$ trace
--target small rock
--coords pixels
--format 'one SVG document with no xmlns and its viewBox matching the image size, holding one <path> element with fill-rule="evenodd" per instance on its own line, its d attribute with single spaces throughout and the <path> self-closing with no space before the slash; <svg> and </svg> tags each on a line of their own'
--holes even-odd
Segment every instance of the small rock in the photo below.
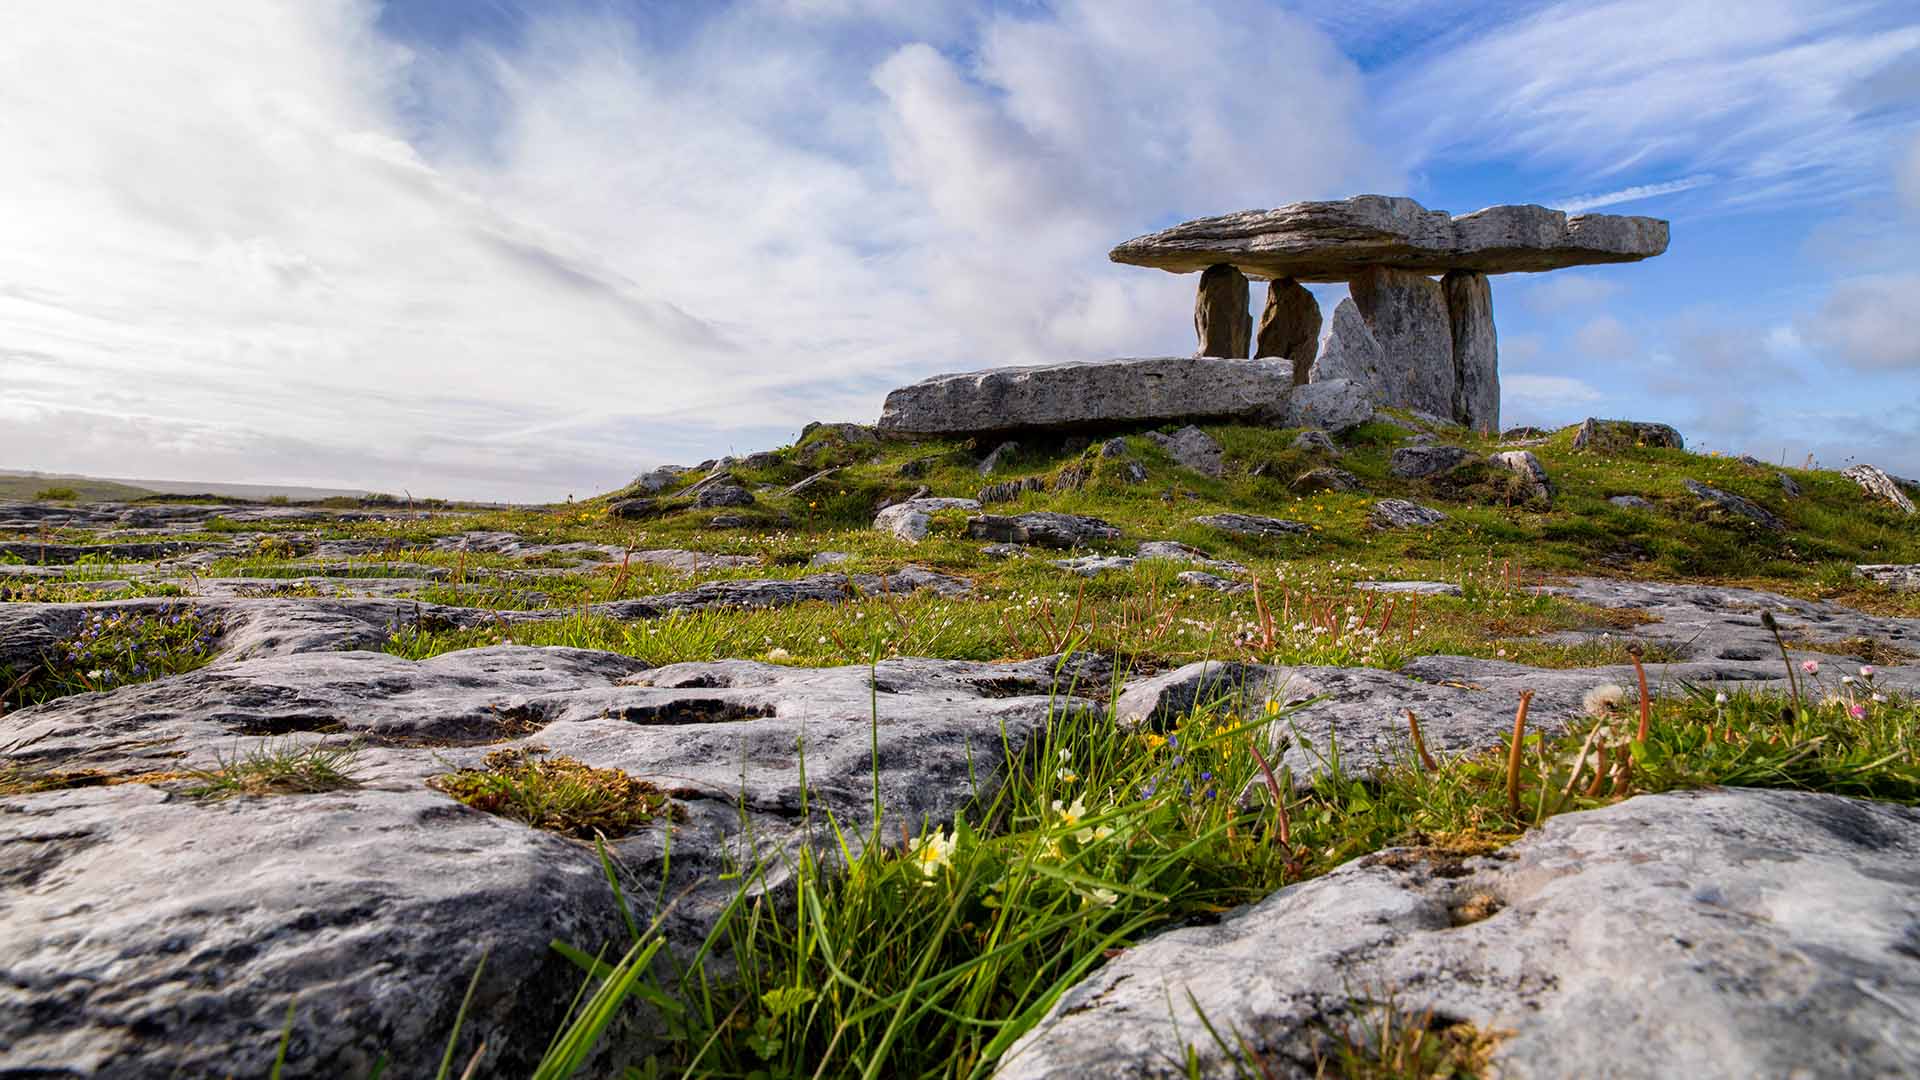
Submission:
<svg viewBox="0 0 1920 1080">
<path fill-rule="evenodd" d="M 815 567 L 825 567 L 843 564 L 853 558 L 850 553 L 838 551 L 823 551 L 813 555 L 809 561 L 809 565 Z"/>
<path fill-rule="evenodd" d="M 924 457 L 913 459 L 903 463 L 895 469 L 895 475 L 904 479 L 920 479 L 936 468 L 945 460 L 945 455 L 930 455 Z"/>
<path fill-rule="evenodd" d="M 1283 426 L 1315 428 L 1336 434 L 1346 432 L 1375 418 L 1377 409 L 1374 401 L 1364 384 L 1347 378 L 1318 378 L 1307 385 L 1295 388 L 1286 403 L 1283 412 Z"/>
<path fill-rule="evenodd" d="M 1179 465 L 1210 476 L 1220 476 L 1222 469 L 1223 449 L 1218 442 L 1195 426 L 1189 425 L 1169 436 L 1158 432 L 1149 432 L 1146 437 L 1166 449 Z"/>
<path fill-rule="evenodd" d="M 1799 498 L 1803 493 L 1801 487 L 1793 478 L 1784 472 L 1776 472 L 1776 476 L 1785 495 L 1790 498 Z"/>
<path fill-rule="evenodd" d="M 989 485 L 977 492 L 976 499 L 981 505 L 1012 501 L 1029 491 L 1040 491 L 1046 489 L 1047 483 L 1043 477 L 1027 477 L 1017 480 L 1011 480 Z"/>
<path fill-rule="evenodd" d="M 1188 585 L 1222 593 L 1237 594 L 1251 591 L 1252 587 L 1249 583 L 1230 580 L 1201 570 L 1188 570 L 1178 574 L 1175 579 Z"/>
<path fill-rule="evenodd" d="M 857 444 L 874 444 L 878 442 L 878 435 L 873 427 L 847 422 L 827 423 L 815 421 L 804 426 L 797 441 L 804 442 L 817 431 L 824 437 L 834 438 L 843 442 Z"/>
<path fill-rule="evenodd" d="M 1866 493 L 1891 505 L 1906 515 L 1916 514 L 1915 504 L 1902 490 L 1893 477 L 1875 466 L 1863 463 L 1843 470 L 1841 474 L 1859 485 Z"/>
<path fill-rule="evenodd" d="M 1648 510 L 1652 510 L 1656 508 L 1654 503 L 1638 495 L 1624 494 L 1611 497 L 1607 500 L 1613 505 L 1624 508 Z"/>
<path fill-rule="evenodd" d="M 1480 459 L 1462 447 L 1443 446 L 1408 446 L 1395 449 L 1391 455 L 1389 469 L 1394 476 L 1406 479 L 1421 479 L 1447 474 Z"/>
<path fill-rule="evenodd" d="M 753 495 L 740 485 L 722 484 L 709 487 L 699 492 L 694 501 L 694 506 L 701 509 L 728 507 L 738 507 L 751 505 L 756 501 Z"/>
<path fill-rule="evenodd" d="M 874 529 L 891 533 L 897 537 L 910 543 L 916 543 L 925 538 L 930 526 L 930 515 L 943 510 L 956 509 L 975 511 L 980 510 L 980 504 L 973 499 L 950 498 L 917 498 L 887 507 L 878 513 L 874 521 Z"/>
<path fill-rule="evenodd" d="M 1123 478 L 1130 484 L 1144 483 L 1150 476 L 1144 466 L 1138 462 L 1130 461 L 1125 464 L 1123 471 Z"/>
<path fill-rule="evenodd" d="M 1340 452 L 1326 432 L 1318 429 L 1308 429 L 1299 433 L 1294 439 L 1291 444 L 1294 449 L 1336 457 Z"/>
<path fill-rule="evenodd" d="M 762 470 L 774 467 L 781 463 L 780 455 L 775 452 L 768 451 L 752 453 L 741 459 L 738 463 L 741 467 L 749 469 Z"/>
<path fill-rule="evenodd" d="M 687 467 L 672 465 L 662 465 L 638 477 L 630 486 L 654 494 L 664 491 L 677 485 L 684 476 L 693 470 Z"/>
<path fill-rule="evenodd" d="M 1383 499 L 1376 503 L 1370 512 L 1370 520 L 1377 528 L 1421 528 L 1434 526 L 1448 520 L 1448 514 L 1402 499 Z"/>
<path fill-rule="evenodd" d="M 1529 426 L 1518 426 L 1504 430 L 1501 434 L 1502 441 L 1514 442 L 1546 438 L 1550 433 L 1537 427 Z"/>
<path fill-rule="evenodd" d="M 1230 573 L 1245 573 L 1247 569 L 1243 564 L 1225 560 L 1219 560 L 1200 550 L 1176 541 L 1147 541 L 1138 546 L 1137 555 L 1143 559 L 1160 559 L 1193 563 Z"/>
<path fill-rule="evenodd" d="M 1458 585 L 1446 582 L 1428 581 L 1363 581 L 1355 583 L 1355 588 L 1367 591 L 1428 596 L 1438 595 L 1453 596 L 1463 596 L 1463 589 Z"/>
<path fill-rule="evenodd" d="M 1519 475 L 1525 482 L 1531 497 L 1550 502 L 1553 496 L 1553 487 L 1546 471 L 1536 455 L 1526 450 L 1513 450 L 1491 454 L 1490 461 Z"/>
<path fill-rule="evenodd" d="M 980 475 L 984 476 L 989 475 L 1010 462 L 1012 458 L 1020 453 L 1020 443 L 1013 441 L 1000 442 L 977 467 Z"/>
<path fill-rule="evenodd" d="M 1114 437 L 1102 443 L 1099 452 L 1099 456 L 1104 459 L 1117 458 L 1127 456 L 1128 452 L 1128 447 L 1125 439 L 1121 437 Z"/>
<path fill-rule="evenodd" d="M 980 549 L 983 556 L 989 558 L 1001 559 L 1019 557 L 1027 557 L 1030 553 L 1027 548 L 1018 544 L 1004 543 L 986 544 Z"/>
<path fill-rule="evenodd" d="M 1865 564 L 1855 566 L 1854 570 L 1856 575 L 1902 592 L 1920 592 L 1920 564 Z"/>
<path fill-rule="evenodd" d="M 1248 357 L 1252 329 L 1249 308 L 1249 286 L 1245 275 L 1230 264 L 1217 264 L 1204 269 L 1199 280 L 1194 313 L 1194 322 L 1199 344 L 1196 356 L 1238 359 Z"/>
<path fill-rule="evenodd" d="M 822 485 L 839 470 L 835 468 L 829 468 L 815 473 L 785 489 L 784 494 L 788 496 L 797 496 L 808 492 Z"/>
<path fill-rule="evenodd" d="M 1783 531 L 1787 528 L 1785 522 L 1768 510 L 1747 498 L 1706 485 L 1688 478 L 1683 482 L 1687 490 L 1699 498 L 1754 522 L 1771 531 Z"/>
<path fill-rule="evenodd" d="M 1087 577 L 1093 577 L 1102 572 L 1131 569 L 1136 563 L 1136 559 L 1124 556 L 1089 555 L 1076 558 L 1052 561 L 1053 566 Z"/>
<path fill-rule="evenodd" d="M 1308 494 L 1327 491 L 1357 491 L 1363 488 L 1358 478 L 1352 473 L 1334 467 L 1320 467 L 1300 473 L 1289 486 L 1290 490 L 1300 494 Z"/>
<path fill-rule="evenodd" d="M 632 498 L 615 501 L 607 506 L 609 516 L 623 520 L 643 520 L 657 515 L 663 512 L 659 500 L 651 498 Z"/>
<path fill-rule="evenodd" d="M 1014 516 L 980 515 L 970 518 L 967 525 L 968 535 L 976 539 L 1070 549 L 1098 541 L 1115 541 L 1122 535 L 1119 529 L 1098 518 L 1044 511 L 1038 511 Z"/>
<path fill-rule="evenodd" d="M 1193 518 L 1195 523 L 1204 525 L 1235 535 L 1254 537 L 1278 537 L 1306 535 L 1311 530 L 1303 523 L 1282 519 L 1236 513 L 1221 513 Z"/>
<path fill-rule="evenodd" d="M 1091 476 L 1091 468 L 1082 464 L 1068 464 L 1060 469 L 1055 475 L 1050 485 L 1051 489 L 1056 492 L 1072 491 L 1080 489 Z"/>
<path fill-rule="evenodd" d="M 1684 449 L 1684 442 L 1677 430 L 1667 424 L 1588 418 L 1580 425 L 1573 442 L 1573 449 L 1589 449 L 1597 451 L 1612 451 L 1642 447 Z"/>
</svg>

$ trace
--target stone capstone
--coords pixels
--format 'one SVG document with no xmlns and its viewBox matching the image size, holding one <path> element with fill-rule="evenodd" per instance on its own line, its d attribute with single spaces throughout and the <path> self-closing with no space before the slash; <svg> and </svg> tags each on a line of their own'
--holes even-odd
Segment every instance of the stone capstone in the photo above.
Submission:
<svg viewBox="0 0 1920 1080">
<path fill-rule="evenodd" d="M 1187 274 L 1227 263 L 1254 277 L 1312 282 L 1342 282 L 1373 266 L 1429 275 L 1461 270 L 1484 273 L 1537 272 L 1580 265 L 1637 261 L 1664 253 L 1668 243 L 1668 222 L 1645 217 L 1567 214 L 1535 205 L 1502 205 L 1459 216 L 1425 208 L 1411 198 L 1362 195 L 1344 200 L 1295 203 L 1269 210 L 1251 210 L 1190 221 L 1125 242 L 1109 252 L 1111 261 Z"/>
<path fill-rule="evenodd" d="M 1315 1058 L 1334 1056 L 1338 1025 L 1367 1030 L 1390 994 L 1399 1009 L 1506 1035 L 1493 1045 L 1490 1067 L 1502 1076 L 1563 1076 L 1595 1069 L 1616 1077 L 1890 1076 L 1920 1074 L 1920 1049 L 1907 1003 L 1920 998 L 1920 963 L 1912 946 L 1920 860 L 1920 810 L 1833 795 L 1734 788 L 1640 796 L 1603 809 L 1561 815 L 1493 854 L 1462 859 L 1427 849 L 1388 849 L 1287 889 L 1211 925 L 1172 930 L 1128 950 L 1066 993 L 999 1065 L 1001 1080 L 1235 1075 L 1251 1054 L 1268 1075 L 1310 1076 Z M 1208 1030 L 1233 1033 L 1224 1051 Z"/>
<path fill-rule="evenodd" d="M 1573 448 L 1600 451 L 1613 451 L 1643 447 L 1684 449 L 1684 441 L 1677 430 L 1667 424 L 1588 418 L 1578 427 L 1573 442 Z"/>
<path fill-rule="evenodd" d="M 1252 322 L 1249 313 L 1249 287 L 1246 277 L 1232 265 L 1214 265 L 1206 268 L 1199 281 L 1194 314 L 1194 322 L 1199 344 L 1197 356 L 1244 358 L 1248 356 Z"/>
<path fill-rule="evenodd" d="M 1163 357 L 992 369 L 973 373 L 937 376 L 889 393 L 879 425 L 884 432 L 907 435 L 985 435 L 1038 430 L 1083 429 L 1194 420 L 1260 420 L 1282 414 L 1292 391 L 1292 366 L 1282 360 L 1236 360 L 1213 357 Z"/>
<path fill-rule="evenodd" d="M 1313 294 L 1290 277 L 1270 282 L 1254 349 L 1254 357 L 1284 358 L 1292 362 L 1295 385 L 1306 385 L 1318 348 L 1322 320 L 1318 303 Z"/>
<path fill-rule="evenodd" d="M 1098 518 L 1053 512 L 1039 511 L 1014 516 L 978 515 L 967 521 L 968 535 L 974 539 L 1068 549 L 1120 539 L 1120 530 Z"/>
</svg>

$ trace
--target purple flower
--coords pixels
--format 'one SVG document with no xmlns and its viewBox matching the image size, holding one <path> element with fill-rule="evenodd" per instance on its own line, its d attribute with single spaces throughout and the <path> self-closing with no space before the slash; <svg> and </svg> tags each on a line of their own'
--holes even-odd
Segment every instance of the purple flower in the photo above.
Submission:
<svg viewBox="0 0 1920 1080">
<path fill-rule="evenodd" d="M 1866 709 L 1863 704 L 1855 703 L 1850 706 L 1848 711 L 1851 717 L 1857 720 L 1864 719 L 1866 715 Z"/>
<path fill-rule="evenodd" d="M 1860 676 L 1867 679 L 1872 679 L 1876 673 L 1875 667 L 1871 665 L 1865 665 L 1860 668 Z"/>
<path fill-rule="evenodd" d="M 1816 660 L 1804 660 L 1801 665 L 1803 672 L 1810 675 L 1814 675 L 1818 673 L 1820 668 L 1820 663 Z"/>
</svg>

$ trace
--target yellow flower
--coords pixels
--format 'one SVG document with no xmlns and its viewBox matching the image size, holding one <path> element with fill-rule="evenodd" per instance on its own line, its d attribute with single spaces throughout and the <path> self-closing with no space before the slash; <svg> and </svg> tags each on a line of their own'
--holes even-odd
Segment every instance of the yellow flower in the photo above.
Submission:
<svg viewBox="0 0 1920 1080">
<path fill-rule="evenodd" d="M 1165 745 L 1167 741 L 1165 737 L 1157 733 L 1153 733 L 1149 732 L 1142 736 L 1142 739 L 1149 751 L 1154 751 Z"/>
<path fill-rule="evenodd" d="M 1079 829 L 1080 821 L 1086 814 L 1082 798 L 1076 797 L 1070 806 L 1057 799 L 1052 802 L 1052 810 L 1059 816 L 1061 826 L 1068 830 Z"/>
<path fill-rule="evenodd" d="M 950 834 L 946 829 L 939 829 L 922 835 L 913 848 L 910 856 L 924 877 L 933 878 L 943 867 L 951 866 L 951 858 L 957 843 L 957 834 Z"/>
</svg>

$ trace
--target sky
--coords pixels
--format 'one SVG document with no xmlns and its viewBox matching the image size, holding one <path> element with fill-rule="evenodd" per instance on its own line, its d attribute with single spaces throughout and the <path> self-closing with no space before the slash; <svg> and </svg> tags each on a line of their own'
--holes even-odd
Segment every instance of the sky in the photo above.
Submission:
<svg viewBox="0 0 1920 1080">
<path fill-rule="evenodd" d="M 1672 423 L 1698 448 L 1836 467 L 1863 460 L 1914 476 L 1920 469 L 1920 12 L 1910 1 L 1743 0 L 1614 0 L 1457 5 L 1426 0 L 937 2 L 933 0 L 235 0 L 166 5 L 107 1 L 10 10 L 0 68 L 0 467 L 165 479 L 303 484 L 474 499 L 550 501 L 613 489 L 651 467 L 778 447 L 810 420 L 874 420 L 887 390 L 934 374 L 1013 364 L 1192 353 L 1193 278 L 1108 262 L 1113 244 L 1192 217 L 1363 193 L 1404 194 L 1455 214 L 1507 202 L 1671 220 L 1669 253 L 1641 263 L 1495 278 L 1504 423 L 1561 426 L 1594 414 Z M 1345 290 L 1315 286 L 1327 315 Z"/>
</svg>

